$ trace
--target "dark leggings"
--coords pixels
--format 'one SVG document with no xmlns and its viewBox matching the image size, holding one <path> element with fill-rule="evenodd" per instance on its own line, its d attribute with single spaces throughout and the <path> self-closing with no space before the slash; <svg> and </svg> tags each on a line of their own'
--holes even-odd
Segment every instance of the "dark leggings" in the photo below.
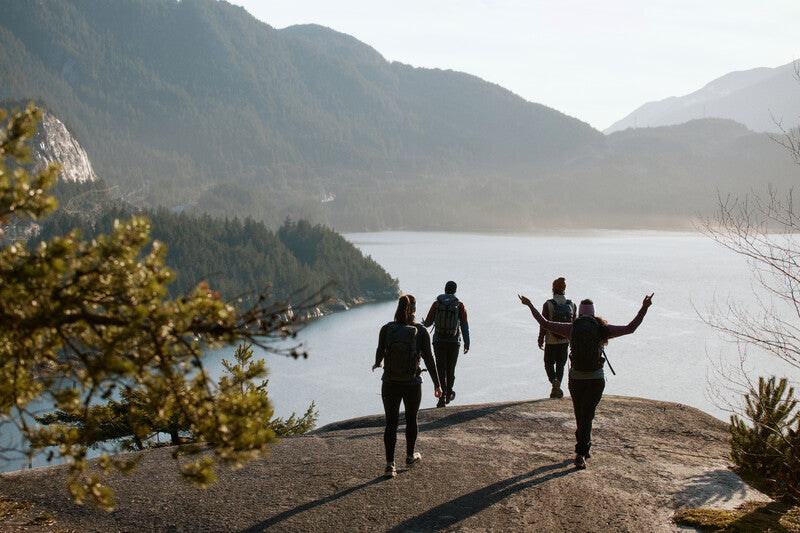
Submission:
<svg viewBox="0 0 800 533">
<path fill-rule="evenodd" d="M 453 386 L 455 378 L 455 371 L 460 349 L 460 343 L 454 342 L 445 342 L 435 341 L 433 345 L 440 384 L 444 394 L 449 395 L 453 392 Z"/>
<path fill-rule="evenodd" d="M 599 379 L 577 380 L 569 379 L 568 386 L 573 404 L 577 428 L 575 433 L 576 439 L 576 445 L 575 450 L 577 455 L 585 455 L 589 452 L 591 445 L 591 434 L 593 422 L 597 405 L 601 399 L 605 384 L 605 379 Z"/>
<path fill-rule="evenodd" d="M 418 426 L 417 417 L 422 397 L 422 384 L 395 383 L 385 380 L 382 385 L 382 397 L 386 419 L 386 426 L 384 436 L 385 453 L 387 463 L 394 462 L 394 457 L 399 419 L 400 402 L 403 402 L 405 409 L 406 433 L 406 441 L 407 455 L 413 455 L 416 440 L 418 433 Z"/>
<path fill-rule="evenodd" d="M 544 364 L 548 379 L 551 383 L 555 380 L 559 384 L 562 382 L 564 370 L 568 355 L 568 343 L 561 344 L 545 344 L 544 353 Z"/>
</svg>

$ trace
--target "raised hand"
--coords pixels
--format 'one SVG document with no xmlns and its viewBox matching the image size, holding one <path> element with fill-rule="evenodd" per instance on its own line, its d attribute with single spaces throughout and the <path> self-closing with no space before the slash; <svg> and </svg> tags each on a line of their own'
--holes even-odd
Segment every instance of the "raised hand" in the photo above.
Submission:
<svg viewBox="0 0 800 533">
<path fill-rule="evenodd" d="M 526 297 L 518 294 L 518 297 L 523 305 L 528 306 L 532 305 L 531 304 L 531 301 Z"/>
<path fill-rule="evenodd" d="M 644 297 L 643 304 L 642 304 L 644 308 L 649 308 L 652 304 L 652 298 L 654 294 L 655 293 L 651 293 L 650 295 Z"/>
</svg>

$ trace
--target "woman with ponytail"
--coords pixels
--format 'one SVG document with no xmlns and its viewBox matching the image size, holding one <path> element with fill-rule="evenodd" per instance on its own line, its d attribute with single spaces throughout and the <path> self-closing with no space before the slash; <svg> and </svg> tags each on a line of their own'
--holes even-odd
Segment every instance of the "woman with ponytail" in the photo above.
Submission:
<svg viewBox="0 0 800 533">
<path fill-rule="evenodd" d="M 422 370 L 419 364 L 420 355 L 424 360 L 435 387 L 434 393 L 437 398 L 442 396 L 434 359 L 432 354 L 430 337 L 426 327 L 415 322 L 416 300 L 412 295 L 404 295 L 399 298 L 394 320 L 381 327 L 373 371 L 383 365 L 382 387 L 381 392 L 386 420 L 384 439 L 386 462 L 384 477 L 390 478 L 396 476 L 396 470 L 394 457 L 399 421 L 400 402 L 405 408 L 406 432 L 406 467 L 410 468 L 421 460 L 421 454 L 414 449 L 418 431 L 417 417 L 422 397 Z"/>
</svg>

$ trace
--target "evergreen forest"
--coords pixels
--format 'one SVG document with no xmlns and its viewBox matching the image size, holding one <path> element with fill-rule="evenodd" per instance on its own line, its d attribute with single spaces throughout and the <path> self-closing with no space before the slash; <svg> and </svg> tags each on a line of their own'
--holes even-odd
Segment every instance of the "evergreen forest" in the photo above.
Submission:
<svg viewBox="0 0 800 533">
<path fill-rule="evenodd" d="M 169 296 L 174 297 L 189 293 L 200 281 L 205 281 L 226 300 L 240 300 L 244 304 L 250 304 L 266 287 L 270 287 L 272 296 L 283 301 L 308 296 L 325 287 L 326 293 L 341 304 L 395 298 L 398 293 L 398 282 L 370 257 L 366 257 L 341 235 L 322 225 L 287 219 L 277 232 L 250 217 L 217 219 L 208 215 L 195 216 L 185 213 L 176 213 L 163 208 L 142 210 L 112 199 L 104 182 L 100 181 L 91 184 L 58 183 L 52 191 L 62 207 L 43 221 L 33 241 L 46 241 L 77 229 L 83 238 L 91 239 L 100 234 L 109 234 L 116 220 L 126 220 L 135 215 L 146 215 L 154 225 L 150 237 L 167 244 L 166 264 L 176 272 L 175 280 L 169 285 Z"/>
</svg>

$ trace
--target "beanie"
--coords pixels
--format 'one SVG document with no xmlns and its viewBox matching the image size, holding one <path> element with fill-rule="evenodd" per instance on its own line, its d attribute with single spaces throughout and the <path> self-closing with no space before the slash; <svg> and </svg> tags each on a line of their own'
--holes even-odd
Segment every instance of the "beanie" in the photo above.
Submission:
<svg viewBox="0 0 800 533">
<path fill-rule="evenodd" d="M 566 284 L 565 279 L 564 277 L 560 277 L 553 281 L 552 286 L 553 291 L 560 293 L 563 293 L 566 289 Z"/>
<path fill-rule="evenodd" d="M 590 316 L 594 316 L 595 311 L 594 310 L 594 306 L 592 300 L 583 300 L 580 304 L 578 310 L 578 315 L 583 316 L 587 315 Z"/>
</svg>

